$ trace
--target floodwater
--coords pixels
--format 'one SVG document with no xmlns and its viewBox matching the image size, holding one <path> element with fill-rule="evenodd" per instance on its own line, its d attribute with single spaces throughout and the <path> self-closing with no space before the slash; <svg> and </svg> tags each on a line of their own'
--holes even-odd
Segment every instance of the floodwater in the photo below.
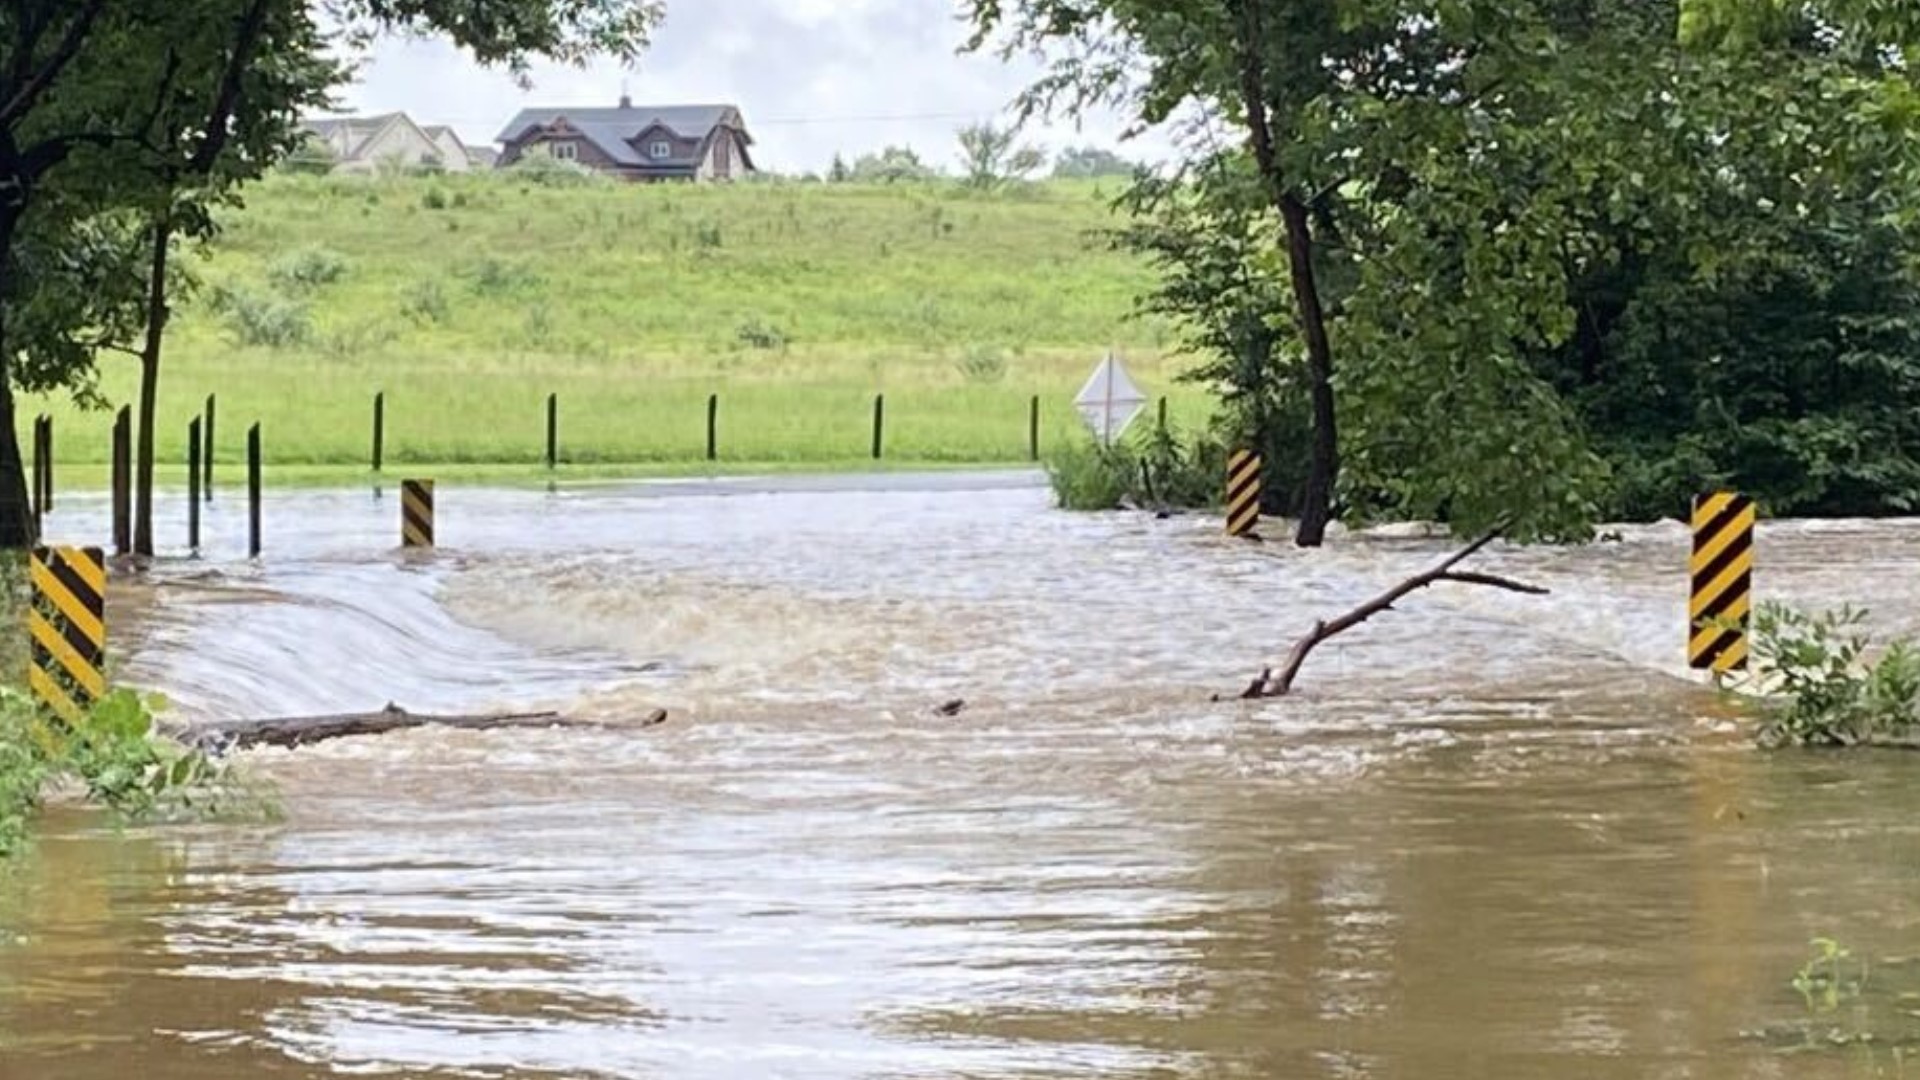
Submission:
<svg viewBox="0 0 1920 1080">
<path fill-rule="evenodd" d="M 551 707 L 608 725 L 588 730 L 423 731 L 242 755 L 282 795 L 283 823 L 125 829 L 71 808 L 50 813 L 35 851 L 0 881 L 0 1079 L 304 1077 L 724 1078 L 1809 1077 L 1902 1076 L 1904 1041 L 1920 1034 L 1904 960 L 1920 946 L 1920 758 L 1899 753 L 1758 753 L 1721 700 L 1682 670 L 1685 534 L 1671 523 L 1578 551 L 1491 550 L 1477 565 L 1550 585 L 1548 598 L 1442 586 L 1320 649 L 1289 700 L 1221 703 L 1312 622 L 1427 564 L 1450 546 L 1439 540 L 1351 537 L 1320 553 L 1226 542 L 1212 519 L 1056 513 L 1030 477 L 576 487 L 555 493 L 441 488 L 437 555 L 398 557 L 396 493 L 311 493 L 269 498 L 266 562 L 243 562 L 240 509 L 222 492 L 206 560 L 165 562 L 143 586 L 118 581 L 114 643 L 127 681 L 165 691 L 182 717 L 243 717 L 403 706 L 434 710 Z M 1812 604 L 1876 603 L 1882 626 L 1914 630 L 1920 523 L 1763 525 L 1757 556 L 1762 593 Z M 1788 985 L 1817 935 L 1840 939 L 1870 971 L 1866 990 L 1812 1006 Z M 56 532 L 97 537 L 103 507 L 83 498 L 60 507 Z M 621 728 L 656 705 L 672 712 L 664 727 Z"/>
</svg>

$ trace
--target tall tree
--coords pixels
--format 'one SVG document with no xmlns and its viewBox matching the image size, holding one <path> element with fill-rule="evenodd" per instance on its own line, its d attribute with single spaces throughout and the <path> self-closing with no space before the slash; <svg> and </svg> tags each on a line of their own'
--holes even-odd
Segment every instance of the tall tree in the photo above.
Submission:
<svg viewBox="0 0 1920 1080">
<path fill-rule="evenodd" d="M 957 133 L 965 182 L 970 186 L 984 190 L 995 188 L 1012 180 L 1024 178 L 1044 166 L 1045 154 L 1036 147 L 1018 144 L 1018 130 L 984 122 L 961 127 Z"/>
<path fill-rule="evenodd" d="M 107 274 L 106 268 L 36 278 L 28 273 L 30 258 L 43 259 L 60 250 L 64 238 L 125 213 L 147 214 L 166 227 L 148 230 L 140 310 L 157 318 L 144 348 L 157 372 L 169 238 L 180 225 L 181 201 L 200 205 L 266 166 L 289 146 L 283 136 L 320 91 L 343 78 L 307 0 L 14 0 L 0 8 L 0 547 L 22 547 L 35 539 L 14 420 L 16 387 L 29 385 L 88 388 L 93 357 L 80 344 L 101 327 L 124 327 L 124 313 L 48 294 L 63 282 Z M 661 11 L 655 0 L 324 0 L 321 7 L 351 43 L 388 30 L 443 33 L 482 61 L 522 71 L 533 55 L 577 62 L 595 54 L 636 57 Z M 74 247 L 74 252 L 113 252 L 115 268 L 127 267 L 125 244 Z M 61 313 L 93 320 L 93 324 L 61 322 Z M 68 367 L 51 369 L 41 355 L 64 360 Z"/>
</svg>

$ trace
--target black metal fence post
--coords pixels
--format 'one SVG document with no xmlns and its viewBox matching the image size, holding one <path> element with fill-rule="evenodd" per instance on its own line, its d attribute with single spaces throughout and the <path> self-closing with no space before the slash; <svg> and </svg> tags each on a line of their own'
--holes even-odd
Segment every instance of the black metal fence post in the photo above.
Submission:
<svg viewBox="0 0 1920 1080">
<path fill-rule="evenodd" d="M 874 460 L 881 460 L 883 447 L 884 405 L 884 394 L 876 394 L 873 409 L 873 422 L 871 454 Z"/>
<path fill-rule="evenodd" d="M 132 551 L 131 506 L 131 407 L 123 406 L 116 417 L 112 431 L 112 529 L 116 556 L 128 556 Z"/>
<path fill-rule="evenodd" d="M 1030 399 L 1028 423 L 1029 431 L 1029 455 L 1030 461 L 1038 461 L 1040 457 L 1040 398 L 1037 394 Z"/>
<path fill-rule="evenodd" d="M 706 457 L 709 462 L 717 460 L 717 425 L 718 397 L 717 393 L 712 393 L 708 397 L 706 415 Z"/>
<path fill-rule="evenodd" d="M 205 400 L 203 437 L 204 445 L 202 461 L 203 471 L 203 497 L 209 502 L 213 500 L 214 482 L 215 429 L 216 398 L 214 394 L 210 393 Z"/>
<path fill-rule="evenodd" d="M 188 471 L 189 475 L 188 538 L 190 552 L 197 554 L 200 548 L 201 505 L 201 476 L 202 458 L 201 435 L 202 421 L 197 417 L 190 421 L 188 428 Z"/>
<path fill-rule="evenodd" d="M 557 393 L 549 392 L 546 403 L 546 462 L 549 470 L 556 470 L 558 461 L 558 418 Z"/>
<path fill-rule="evenodd" d="M 385 411 L 384 406 L 384 391 L 375 393 L 373 405 L 373 417 L 371 459 L 372 472 L 380 473 L 383 463 Z"/>
<path fill-rule="evenodd" d="M 249 556 L 257 559 L 262 549 L 261 490 L 261 443 L 260 426 L 257 422 L 249 429 L 247 441 L 247 475 L 249 506 Z"/>
</svg>

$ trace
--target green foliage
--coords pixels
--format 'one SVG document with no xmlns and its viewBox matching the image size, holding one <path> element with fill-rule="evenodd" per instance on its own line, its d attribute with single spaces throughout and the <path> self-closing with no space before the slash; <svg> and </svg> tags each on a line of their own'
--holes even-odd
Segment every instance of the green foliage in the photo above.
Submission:
<svg viewBox="0 0 1920 1080">
<path fill-rule="evenodd" d="M 968 346 L 955 364 L 956 370 L 965 382 L 982 384 L 991 384 L 1003 381 L 1007 374 L 1009 363 L 1006 351 L 994 346 L 976 343 Z"/>
<path fill-rule="evenodd" d="M 1852 608 L 1812 615 L 1768 602 L 1755 611 L 1752 628 L 1752 654 L 1765 681 L 1755 707 L 1760 721 L 1759 740 L 1766 746 L 1844 746 L 1911 739 L 1920 720 L 1920 647 L 1905 638 L 1891 642 L 1871 665 L 1865 660 L 1872 641 L 1860 628 L 1868 613 Z"/>
<path fill-rule="evenodd" d="M 436 186 L 428 189 L 423 195 L 421 201 L 422 208 L 430 211 L 445 210 L 449 205 L 449 198 L 445 190 Z"/>
<path fill-rule="evenodd" d="M 1092 146 L 1062 149 L 1055 157 L 1052 176 L 1061 179 L 1092 179 L 1112 177 L 1131 177 L 1137 168 L 1134 163 L 1109 150 Z"/>
<path fill-rule="evenodd" d="M 269 267 L 268 276 L 271 281 L 285 291 L 295 293 L 309 292 L 339 281 L 349 271 L 349 264 L 344 256 L 326 247 L 308 246 L 290 252 L 278 259 Z"/>
<path fill-rule="evenodd" d="M 1860 998 L 1869 978 L 1869 969 L 1864 959 L 1856 961 L 1851 951 L 1834 939 L 1819 937 L 1809 943 L 1814 952 L 1795 974 L 1790 984 L 1801 997 L 1810 1014 L 1830 1014 Z"/>
<path fill-rule="evenodd" d="M 1226 451 L 1217 441 L 1202 435 L 1184 444 L 1174 430 L 1156 427 L 1107 447 L 1086 439 L 1076 439 L 1046 456 L 1045 467 L 1059 507 L 1077 511 L 1111 510 L 1124 506 L 1160 510 L 1217 506 L 1225 473 Z"/>
<path fill-rule="evenodd" d="M 297 175 L 325 175 L 331 172 L 338 163 L 338 156 L 328 142 L 316 137 L 309 136 L 300 140 L 281 162 L 279 168 L 287 173 Z"/>
<path fill-rule="evenodd" d="M 221 315 L 231 336 L 238 344 L 275 349 L 290 348 L 307 342 L 311 338 L 312 326 L 308 308 L 303 302 L 271 292 L 245 289 L 216 288 L 212 295 L 212 309 Z"/>
<path fill-rule="evenodd" d="M 272 812 L 270 797 L 227 765 L 161 736 L 155 729 L 151 712 L 161 704 L 124 689 L 112 691 L 73 730 L 45 719 L 31 699 L 16 689 L 0 686 L 0 859 L 17 851 L 26 840 L 29 817 L 51 787 L 62 782 L 77 783 L 90 801 L 131 822 L 241 816 L 255 817 Z"/>
<path fill-rule="evenodd" d="M 871 183 L 891 183 L 932 180 L 938 176 L 937 171 L 923 163 L 918 154 L 907 146 L 888 146 L 879 151 L 860 156 L 852 165 L 849 178 L 853 181 Z"/>
<path fill-rule="evenodd" d="M 997 127 L 989 121 L 961 127 L 957 134 L 961 156 L 964 182 L 971 187 L 982 190 L 989 190 L 1015 180 L 1022 179 L 1045 166 L 1045 154 L 1036 147 L 1017 145 L 1018 132 L 1014 129 Z"/>
<path fill-rule="evenodd" d="M 542 276 L 526 263 L 485 256 L 468 266 L 464 271 L 471 289 L 477 296 L 494 297 L 518 295 L 538 288 L 542 283 Z"/>
<path fill-rule="evenodd" d="M 505 170 L 508 176 L 533 184 L 548 187 L 573 187 L 590 186 L 606 182 L 606 178 L 595 171 L 575 161 L 562 160 L 540 152 L 521 157 Z"/>
<path fill-rule="evenodd" d="M 427 279 L 409 284 L 402 293 L 401 314 L 419 325 L 437 325 L 450 319 L 451 308 L 439 279 Z"/>
<path fill-rule="evenodd" d="M 755 315 L 743 319 L 736 327 L 734 335 L 736 343 L 747 348 L 767 350 L 785 349 L 789 343 L 789 337 L 784 330 L 767 320 Z"/>
<path fill-rule="evenodd" d="M 1058 507 L 1074 511 L 1099 511 L 1119 509 L 1137 487 L 1137 462 L 1122 444 L 1106 447 L 1083 440 L 1075 440 L 1045 456 L 1045 465 Z"/>
</svg>

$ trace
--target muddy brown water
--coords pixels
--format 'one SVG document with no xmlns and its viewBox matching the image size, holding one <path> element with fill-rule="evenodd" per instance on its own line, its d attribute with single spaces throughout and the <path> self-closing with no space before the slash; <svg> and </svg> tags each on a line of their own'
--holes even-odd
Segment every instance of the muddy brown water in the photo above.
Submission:
<svg viewBox="0 0 1920 1080">
<path fill-rule="evenodd" d="M 645 731 L 423 732 L 247 755 L 247 768 L 279 786 L 284 823 L 125 829 L 70 808 L 50 811 L 34 852 L 0 880 L 0 1079 L 322 1076 L 668 1078 L 1803 1077 L 1901 1075 L 1903 1040 L 1920 1033 L 1899 986 L 1920 933 L 1920 755 L 1757 753 L 1727 707 L 1680 667 L 1685 535 L 1671 523 L 1578 551 L 1492 551 L 1482 565 L 1552 586 L 1541 600 L 1450 587 L 1421 597 L 1315 654 L 1295 699 L 1212 704 L 1305 626 L 1446 551 L 1443 541 L 1369 536 L 1314 553 L 1225 542 L 1210 519 L 1058 514 L 1028 477 L 951 477 L 514 491 L 442 489 L 437 556 L 398 558 L 395 493 L 308 493 L 269 500 L 268 562 L 244 566 L 238 506 L 215 502 L 209 559 L 164 564 L 115 638 L 127 680 L 166 691 L 182 714 L 218 717 L 372 708 L 555 707 L 613 723 L 665 705 L 670 724 Z M 1766 594 L 1816 604 L 1873 602 L 1883 627 L 1914 630 L 1920 524 L 1780 523 L 1762 528 L 1759 575 Z M 1817 935 L 1841 939 L 1870 967 L 1869 990 L 1820 1012 L 1787 985 Z M 80 498 L 55 515 L 66 536 L 97 535 L 101 505 Z"/>
</svg>

